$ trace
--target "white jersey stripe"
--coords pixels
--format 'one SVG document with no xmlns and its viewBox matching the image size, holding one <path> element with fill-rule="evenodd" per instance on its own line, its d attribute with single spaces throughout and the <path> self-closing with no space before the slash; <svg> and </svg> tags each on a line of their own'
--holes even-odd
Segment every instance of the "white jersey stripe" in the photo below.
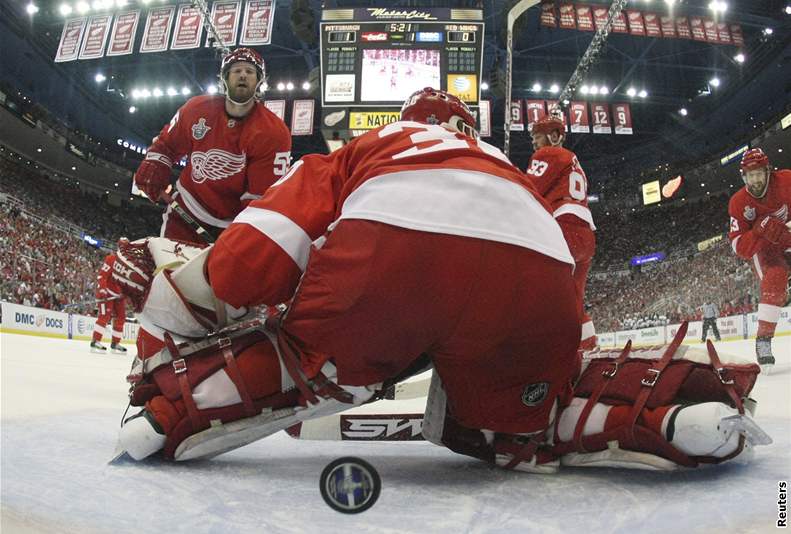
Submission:
<svg viewBox="0 0 791 534">
<path fill-rule="evenodd" d="M 305 231 L 285 215 L 269 210 L 253 207 L 248 207 L 237 216 L 233 223 L 244 223 L 250 225 L 279 245 L 293 260 L 304 273 L 306 267 L 311 244 L 311 239 Z"/>
<path fill-rule="evenodd" d="M 569 214 L 573 215 L 587 223 L 592 231 L 596 231 L 596 228 L 594 224 L 592 214 L 588 208 L 579 204 L 568 203 L 561 206 L 552 213 L 553 217 L 557 219 L 560 215 Z"/>
<path fill-rule="evenodd" d="M 216 227 L 222 228 L 226 228 L 230 225 L 232 221 L 228 219 L 220 219 L 215 217 L 208 213 L 202 205 L 184 188 L 180 182 L 177 182 L 176 186 L 178 191 L 181 195 L 184 202 L 190 213 L 194 215 L 200 222 Z"/>
<path fill-rule="evenodd" d="M 507 179 L 485 173 L 460 169 L 432 169 L 396 172 L 375 177 L 366 181 L 345 200 L 340 219 L 357 219 L 374 220 L 400 227 L 437 233 L 472 237 L 515 245 L 530 249 L 569 264 L 575 265 L 560 228 L 550 214 L 527 189 Z"/>
</svg>

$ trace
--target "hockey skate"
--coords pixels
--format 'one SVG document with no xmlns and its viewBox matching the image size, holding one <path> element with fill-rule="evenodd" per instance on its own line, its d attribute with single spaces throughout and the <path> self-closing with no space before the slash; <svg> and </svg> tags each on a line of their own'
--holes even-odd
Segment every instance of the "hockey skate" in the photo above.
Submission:
<svg viewBox="0 0 791 534">
<path fill-rule="evenodd" d="M 162 429 L 153 416 L 144 409 L 125 420 L 119 434 L 117 446 L 110 464 L 118 463 L 130 458 L 134 460 L 140 460 L 157 452 L 164 446 L 166 438 Z"/>
<path fill-rule="evenodd" d="M 96 341 L 92 341 L 90 344 L 90 351 L 93 353 L 101 354 L 105 354 L 107 350 L 105 346 L 101 344 L 101 342 Z"/>
<path fill-rule="evenodd" d="M 772 353 L 772 348 L 771 346 L 772 338 L 768 336 L 760 336 L 756 338 L 756 353 L 757 361 L 763 372 L 769 374 L 775 363 L 775 359 Z"/>
<path fill-rule="evenodd" d="M 119 343 L 112 343 L 110 349 L 111 347 L 111 352 L 115 353 L 116 354 L 126 354 L 128 350 Z"/>
</svg>

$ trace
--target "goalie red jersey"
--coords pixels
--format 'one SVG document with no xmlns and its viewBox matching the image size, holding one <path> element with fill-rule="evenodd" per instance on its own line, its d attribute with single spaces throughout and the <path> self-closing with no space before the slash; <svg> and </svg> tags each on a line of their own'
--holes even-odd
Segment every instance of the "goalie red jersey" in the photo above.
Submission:
<svg viewBox="0 0 791 534">
<path fill-rule="evenodd" d="M 291 137 L 287 126 L 259 101 L 244 118 L 231 118 L 226 112 L 225 96 L 193 97 L 180 109 L 154 140 L 147 153 L 146 160 L 153 160 L 171 166 L 186 156 L 188 161 L 178 180 L 176 200 L 202 225 L 221 229 L 227 227 L 233 218 L 252 200 L 261 196 L 267 188 L 287 171 L 290 161 Z M 188 240 L 190 236 L 173 236 Z"/>
</svg>

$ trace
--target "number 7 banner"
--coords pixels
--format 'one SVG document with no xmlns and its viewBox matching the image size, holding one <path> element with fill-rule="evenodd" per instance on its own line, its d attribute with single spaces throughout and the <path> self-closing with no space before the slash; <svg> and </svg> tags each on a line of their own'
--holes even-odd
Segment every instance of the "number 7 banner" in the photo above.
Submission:
<svg viewBox="0 0 791 534">
<path fill-rule="evenodd" d="M 571 133 L 590 133 L 590 125 L 587 107 L 587 103 L 577 101 L 575 102 L 571 102 L 569 109 L 571 129 Z"/>
<path fill-rule="evenodd" d="M 628 135 L 633 134 L 632 121 L 630 111 L 630 107 L 628 103 L 620 103 L 618 104 L 613 104 L 613 111 L 615 130 L 615 134 Z"/>
</svg>

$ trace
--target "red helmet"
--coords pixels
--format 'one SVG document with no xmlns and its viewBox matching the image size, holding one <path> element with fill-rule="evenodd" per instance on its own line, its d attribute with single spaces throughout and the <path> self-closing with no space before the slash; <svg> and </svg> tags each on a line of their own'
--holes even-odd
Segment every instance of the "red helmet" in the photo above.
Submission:
<svg viewBox="0 0 791 534">
<path fill-rule="evenodd" d="M 746 151 L 743 156 L 740 165 L 742 171 L 751 170 L 770 166 L 768 158 L 761 148 L 755 148 Z"/>
<path fill-rule="evenodd" d="M 227 77 L 228 72 L 233 64 L 241 61 L 250 63 L 254 65 L 258 74 L 258 80 L 263 81 L 265 74 L 265 64 L 261 55 L 251 48 L 241 47 L 243 48 L 238 48 L 227 55 L 222 59 L 221 70 L 221 77 L 224 81 Z"/>
<path fill-rule="evenodd" d="M 554 114 L 550 113 L 541 118 L 532 125 L 532 132 L 548 135 L 553 132 L 557 132 L 561 135 L 564 135 L 565 131 L 565 125 L 562 119 Z"/>
<path fill-rule="evenodd" d="M 461 100 L 455 96 L 440 90 L 435 90 L 429 86 L 421 90 L 417 91 L 407 98 L 401 110 L 401 119 L 430 124 L 443 124 L 472 137 L 477 137 L 476 120 L 468 106 Z"/>
</svg>

